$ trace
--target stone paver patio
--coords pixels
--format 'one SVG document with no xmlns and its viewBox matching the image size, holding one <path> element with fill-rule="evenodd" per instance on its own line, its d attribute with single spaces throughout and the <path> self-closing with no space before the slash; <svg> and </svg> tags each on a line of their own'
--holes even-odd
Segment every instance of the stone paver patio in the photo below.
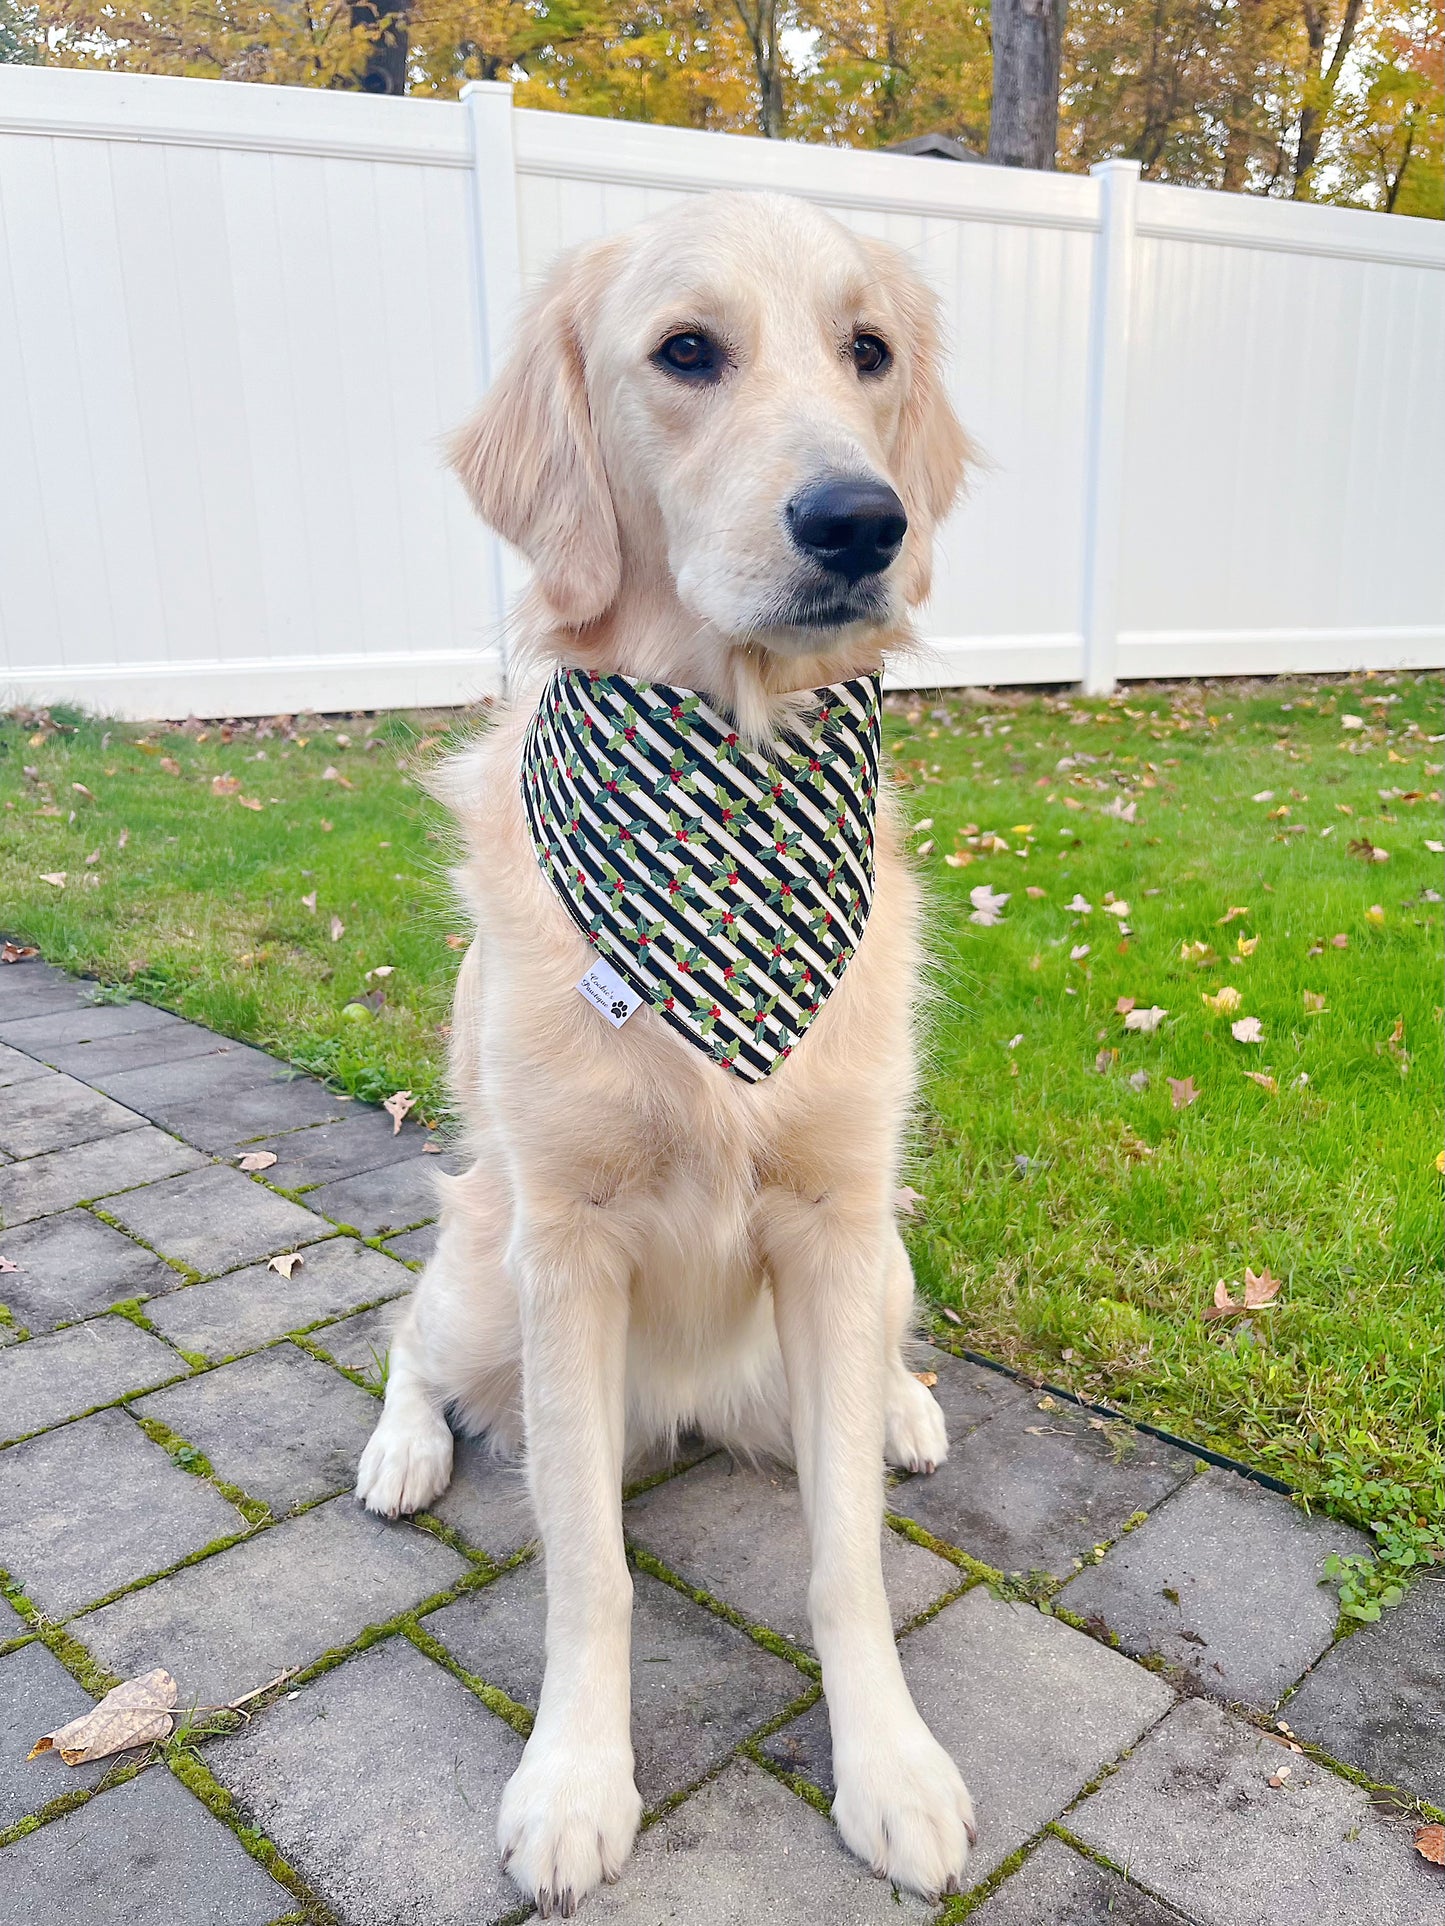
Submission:
<svg viewBox="0 0 1445 1926">
<path fill-rule="evenodd" d="M 93 988 L 32 960 L 0 970 L 0 1562 L 0 1926 L 253 1926 L 481 1926 L 530 1916 L 496 1859 L 494 1819 L 541 1686 L 543 1587 L 520 1477 L 463 1445 L 455 1484 L 431 1517 L 387 1526 L 359 1510 L 348 1487 L 376 1410 L 391 1312 L 429 1248 L 433 1204 L 428 1134 L 341 1099 L 268 1058 L 142 1004 L 91 1003 Z M 809 1636 L 801 1513 L 793 1480 L 705 1457 L 630 1497 L 625 1514 L 635 1568 L 634 1739 L 648 1821 L 621 1883 L 585 1903 L 600 1926 L 883 1926 L 1281 1926 L 1442 1926 L 1445 1876 L 1411 1849 L 1421 1801 L 1445 1802 L 1445 1579 L 1425 1579 L 1380 1624 L 1340 1640 L 1323 1561 L 1366 1541 L 1276 1492 L 983 1366 L 935 1349 L 924 1356 L 951 1424 L 952 1458 L 937 1476 L 894 1485 L 883 1557 L 905 1668 L 919 1705 L 970 1781 L 981 1821 L 971 1891 L 939 1908 L 881 1886 L 842 1850 L 826 1815 L 832 1791 L 828 1733 Z M 289 1673 L 238 1716 L 201 1722 L 187 1744 L 72 1770 L 28 1747 L 122 1677 L 161 1664 L 178 1678 L 182 1705 L 220 1706 Z M 237 1169 L 244 1146 L 276 1153 L 263 1178 Z M 267 1260 L 292 1250 L 304 1259 L 287 1280 Z"/>
</svg>

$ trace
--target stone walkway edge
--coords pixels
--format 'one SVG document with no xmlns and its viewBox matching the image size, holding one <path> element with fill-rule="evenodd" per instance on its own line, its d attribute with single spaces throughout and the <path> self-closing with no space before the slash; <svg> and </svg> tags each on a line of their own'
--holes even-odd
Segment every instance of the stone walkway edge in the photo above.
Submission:
<svg viewBox="0 0 1445 1926">
<path fill-rule="evenodd" d="M 350 1483 L 384 1385 L 388 1323 L 435 1236 L 431 1138 L 253 1051 L 141 1002 L 93 1001 L 95 989 L 35 959 L 0 969 L 0 1806 L 0 1926 L 61 1914 L 77 1926 L 509 1926 L 533 1915 L 496 1863 L 494 1813 L 530 1727 L 541 1679 L 544 1586 L 520 1475 L 459 1440 L 456 1480 L 429 1516 L 388 1526 L 359 1510 Z M 701 1450 L 628 1486 L 624 1516 L 634 1579 L 634 1744 L 647 1821 L 622 1881 L 587 1900 L 583 1915 L 627 1926 L 911 1922 L 926 1926 L 1267 1926 L 1307 1909 L 1324 1926 L 1440 1926 L 1445 1874 L 1412 1850 L 1413 1829 L 1445 1807 L 1445 1582 L 1427 1577 L 1377 1624 L 1342 1638 L 1325 1560 L 1369 1548 L 1346 1524 L 1304 1512 L 1276 1480 L 969 1352 L 919 1347 L 950 1425 L 951 1457 L 935 1476 L 891 1481 L 883 1564 L 906 1676 L 923 1713 L 970 1780 L 981 1824 L 967 1892 L 938 1904 L 891 1892 L 845 1853 L 831 1828 L 831 1750 L 806 1611 L 807 1561 L 796 1481 Z M 125 1677 L 160 1664 L 200 1710 L 168 1745 L 71 1770 L 28 1747 Z M 277 1160 L 253 1175 L 237 1167 L 256 1148 Z"/>
</svg>

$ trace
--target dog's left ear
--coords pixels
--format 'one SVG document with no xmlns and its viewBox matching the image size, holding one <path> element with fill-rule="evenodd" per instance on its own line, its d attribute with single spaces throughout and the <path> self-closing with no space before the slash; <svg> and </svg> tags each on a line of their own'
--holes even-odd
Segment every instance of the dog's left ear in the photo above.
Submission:
<svg viewBox="0 0 1445 1926">
<path fill-rule="evenodd" d="M 962 489 L 973 448 L 956 416 L 943 381 L 938 300 L 903 254 L 889 243 L 868 239 L 864 243 L 891 304 L 901 319 L 908 344 L 907 381 L 892 452 L 893 479 L 909 517 L 909 529 L 905 544 L 905 592 L 911 605 L 925 601 L 931 584 L 933 539 L 938 524 L 947 516 Z"/>
<path fill-rule="evenodd" d="M 481 518 L 532 562 L 537 588 L 551 614 L 566 627 L 580 629 L 604 616 L 616 598 L 620 583 L 620 550 L 613 503 L 589 407 L 581 333 L 583 303 L 601 262 L 599 249 L 567 257 L 555 268 L 519 321 L 515 346 L 475 417 L 453 438 L 448 454 Z"/>
</svg>

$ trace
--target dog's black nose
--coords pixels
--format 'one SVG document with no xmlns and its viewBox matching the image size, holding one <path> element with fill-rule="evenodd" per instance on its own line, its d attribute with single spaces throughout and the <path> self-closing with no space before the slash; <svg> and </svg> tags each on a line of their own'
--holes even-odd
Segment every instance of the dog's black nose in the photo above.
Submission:
<svg viewBox="0 0 1445 1926">
<path fill-rule="evenodd" d="M 826 570 L 852 583 L 885 570 L 898 555 L 907 529 L 907 517 L 901 500 L 892 488 L 878 479 L 839 478 L 813 483 L 788 502 L 787 513 L 789 530 L 796 547 Z"/>
</svg>

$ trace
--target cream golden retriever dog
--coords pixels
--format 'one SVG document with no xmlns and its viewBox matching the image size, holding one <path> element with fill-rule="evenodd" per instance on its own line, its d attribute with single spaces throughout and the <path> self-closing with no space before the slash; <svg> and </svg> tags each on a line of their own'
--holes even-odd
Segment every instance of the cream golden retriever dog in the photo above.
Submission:
<svg viewBox="0 0 1445 1926">
<path fill-rule="evenodd" d="M 477 924 L 455 991 L 452 1077 L 473 1163 L 445 1189 L 439 1241 L 392 1343 L 384 1413 L 358 1468 L 360 1498 L 388 1518 L 429 1505 L 449 1483 L 454 1425 L 524 1457 L 547 1563 L 546 1675 L 534 1728 L 498 1816 L 502 1860 L 547 1918 L 621 1870 L 640 1822 L 630 1737 L 630 1599 L 620 1495 L 628 1455 L 691 1428 L 742 1451 L 795 1459 L 811 1541 L 810 1615 L 830 1712 L 841 1836 L 878 1874 L 928 1895 L 956 1887 L 974 1834 L 969 1792 L 911 1703 L 893 1640 L 880 1563 L 884 1463 L 931 1471 L 948 1449 L 940 1409 L 902 1360 L 914 1304 L 910 1265 L 894 1223 L 894 1194 L 913 1089 L 918 900 L 885 794 L 880 803 L 872 911 L 842 980 L 777 1074 L 749 1084 L 682 1038 L 646 1005 L 618 1030 L 576 992 L 592 953 L 533 851 L 518 781 L 532 705 L 524 701 L 446 769 L 440 785 L 470 844 L 460 876 Z M 752 742 L 765 744 L 801 712 L 800 692 L 876 672 L 929 587 L 931 535 L 959 490 L 966 445 L 941 385 L 933 302 L 902 255 L 789 198 L 730 194 L 693 202 L 562 261 L 521 322 L 512 358 L 453 452 L 480 515 L 530 560 L 534 582 L 523 618 L 530 657 L 700 691 Z"/>
</svg>

